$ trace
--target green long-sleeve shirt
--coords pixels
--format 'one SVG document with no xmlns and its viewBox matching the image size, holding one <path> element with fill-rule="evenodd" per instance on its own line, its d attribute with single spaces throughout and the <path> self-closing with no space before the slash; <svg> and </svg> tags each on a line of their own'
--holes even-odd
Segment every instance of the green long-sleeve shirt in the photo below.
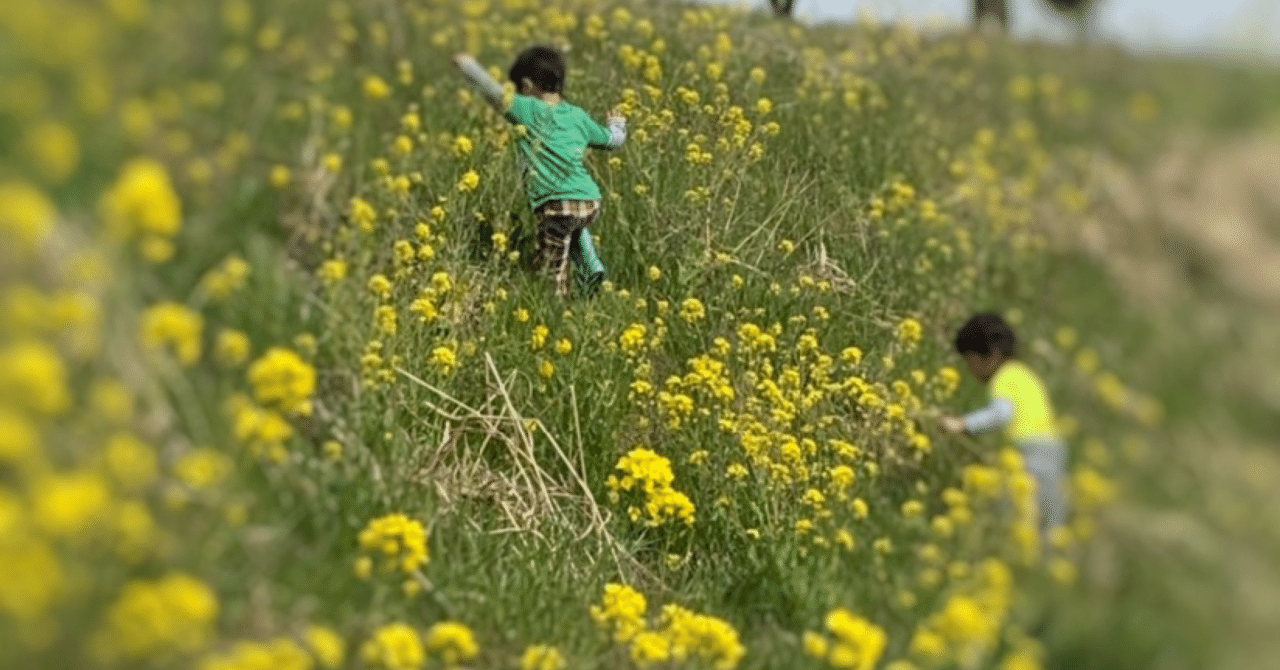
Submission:
<svg viewBox="0 0 1280 670">
<path fill-rule="evenodd" d="M 582 109 L 566 101 L 552 104 L 533 96 L 515 95 L 509 103 L 505 102 L 501 86 L 474 60 L 461 62 L 461 70 L 474 87 L 513 124 L 523 128 L 516 141 L 528 199 L 532 210 L 552 200 L 601 200 L 601 191 L 587 169 L 583 160 L 586 148 L 615 149 L 625 141 L 626 134 L 625 121 L 613 120 L 608 127 L 602 126 Z"/>
</svg>

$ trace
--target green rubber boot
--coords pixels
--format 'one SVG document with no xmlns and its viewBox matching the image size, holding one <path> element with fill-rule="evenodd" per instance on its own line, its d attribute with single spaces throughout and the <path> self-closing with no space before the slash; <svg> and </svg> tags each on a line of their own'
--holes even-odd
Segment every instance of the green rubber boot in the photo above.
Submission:
<svg viewBox="0 0 1280 670">
<path fill-rule="evenodd" d="M 582 228 L 573 242 L 571 250 L 571 257 L 577 269 L 577 273 L 584 292 L 588 297 L 593 296 L 598 292 L 606 276 L 606 269 L 598 254 L 591 234 L 588 229 Z"/>
</svg>

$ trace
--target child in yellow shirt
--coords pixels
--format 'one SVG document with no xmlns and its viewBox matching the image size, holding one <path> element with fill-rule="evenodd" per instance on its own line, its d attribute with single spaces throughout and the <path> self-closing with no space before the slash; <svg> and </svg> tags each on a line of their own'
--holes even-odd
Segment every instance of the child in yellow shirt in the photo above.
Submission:
<svg viewBox="0 0 1280 670">
<path fill-rule="evenodd" d="M 998 314 L 988 312 L 974 315 L 959 329 L 954 341 L 955 350 L 964 358 L 973 377 L 990 386 L 989 404 L 962 417 L 948 416 L 941 419 L 942 428 L 953 433 L 975 434 L 1001 428 L 1022 454 L 1025 468 L 1034 479 L 1042 534 L 1065 524 L 1068 510 L 1066 496 L 1067 459 L 1066 444 L 1057 431 L 1053 408 L 1045 386 L 1036 373 L 1017 357 L 1017 338 L 1011 326 Z"/>
</svg>

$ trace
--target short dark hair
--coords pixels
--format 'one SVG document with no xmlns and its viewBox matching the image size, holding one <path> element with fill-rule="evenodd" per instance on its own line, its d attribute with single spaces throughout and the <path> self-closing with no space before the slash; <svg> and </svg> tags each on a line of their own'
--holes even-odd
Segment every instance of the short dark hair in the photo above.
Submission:
<svg viewBox="0 0 1280 670">
<path fill-rule="evenodd" d="M 958 354 L 973 353 L 988 357 L 995 350 L 1010 359 L 1017 355 L 1017 338 L 1012 328 L 1005 319 L 995 312 L 983 312 L 974 315 L 959 329 L 955 337 L 954 346 Z"/>
<path fill-rule="evenodd" d="M 518 55 L 508 74 L 510 81 L 519 89 L 524 79 L 528 79 L 543 92 L 552 93 L 562 93 L 566 75 L 566 62 L 562 53 L 551 47 L 539 45 L 528 48 Z"/>
</svg>

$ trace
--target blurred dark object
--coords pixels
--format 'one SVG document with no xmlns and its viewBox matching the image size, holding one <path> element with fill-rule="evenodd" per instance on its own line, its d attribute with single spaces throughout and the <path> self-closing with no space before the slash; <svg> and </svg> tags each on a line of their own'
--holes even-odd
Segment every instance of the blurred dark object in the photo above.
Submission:
<svg viewBox="0 0 1280 670">
<path fill-rule="evenodd" d="M 1008 29 L 1008 5 L 1007 0 L 974 0 L 973 7 L 973 19 L 975 27 L 980 28 L 989 21 L 994 21 L 1002 31 Z"/>
<path fill-rule="evenodd" d="M 1043 0 L 1051 10 L 1063 15 L 1075 23 L 1081 36 L 1087 34 L 1097 0 Z M 1001 31 L 1007 31 L 1009 26 L 1009 0 L 973 0 L 973 23 L 976 28 L 981 28 L 988 23 L 995 23 Z"/>
<path fill-rule="evenodd" d="M 492 239 L 495 229 L 486 217 L 474 215 L 468 219 L 466 230 L 470 231 L 469 247 L 471 261 L 480 262 L 488 259 L 493 251 L 493 244 Z"/>
<path fill-rule="evenodd" d="M 796 0 L 769 0 L 769 3 L 776 16 L 780 17 L 789 18 L 792 16 Z"/>
</svg>

